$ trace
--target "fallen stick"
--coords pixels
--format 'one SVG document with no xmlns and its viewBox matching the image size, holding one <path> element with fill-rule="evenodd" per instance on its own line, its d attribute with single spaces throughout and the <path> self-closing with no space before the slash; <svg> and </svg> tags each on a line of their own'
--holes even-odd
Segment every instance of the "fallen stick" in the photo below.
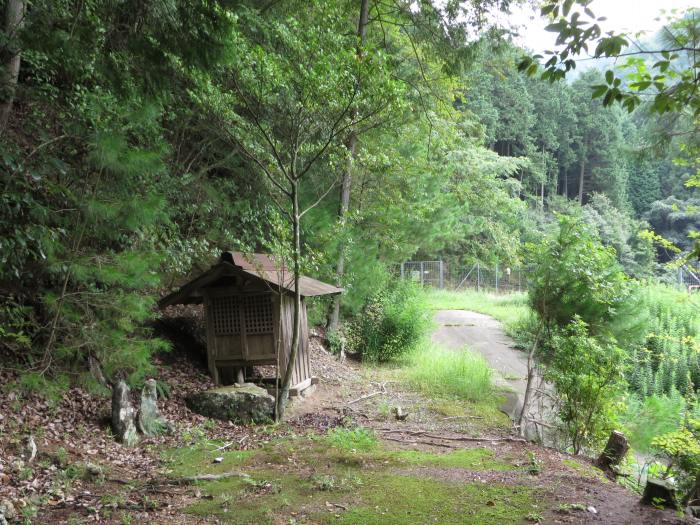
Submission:
<svg viewBox="0 0 700 525">
<path fill-rule="evenodd" d="M 241 477 L 246 478 L 250 475 L 240 472 L 226 472 L 219 474 L 204 474 L 195 476 L 171 479 L 161 482 L 151 484 L 152 486 L 165 485 L 176 485 L 192 483 L 202 481 L 215 481 L 235 477 Z"/>
<path fill-rule="evenodd" d="M 348 406 L 361 401 L 374 397 L 381 394 L 385 394 L 387 392 L 383 391 L 378 391 L 367 395 L 362 396 L 358 398 L 347 403 Z"/>
<path fill-rule="evenodd" d="M 540 425 L 546 428 L 552 429 L 556 429 L 557 427 L 551 424 L 529 417 L 526 416 L 525 419 L 528 421 L 537 425 Z"/>
<path fill-rule="evenodd" d="M 527 440 L 523 438 L 509 437 L 498 438 L 488 437 L 480 437 L 476 438 L 463 436 L 458 437 L 440 436 L 429 434 L 425 431 L 407 431 L 395 429 L 378 429 L 381 431 L 387 433 L 401 433 L 435 439 L 455 441 L 480 442 L 482 441 L 489 442 L 518 442 L 527 443 Z"/>
<path fill-rule="evenodd" d="M 455 441 L 478 442 L 513 442 L 526 443 L 528 442 L 525 438 L 509 437 L 498 438 L 486 437 L 479 438 L 465 437 L 451 437 L 439 436 L 428 434 L 423 434 L 424 437 L 436 439 L 448 440 Z"/>
<path fill-rule="evenodd" d="M 225 444 L 211 451 L 211 452 L 215 452 L 226 449 L 227 448 L 234 444 L 233 440 L 232 442 L 225 443 Z"/>
<path fill-rule="evenodd" d="M 458 448 L 455 446 L 450 444 L 440 443 L 430 441 L 410 440 L 401 440 L 403 439 L 388 437 L 388 436 L 383 438 L 383 439 L 396 442 L 407 444 L 422 444 L 453 449 Z"/>
<path fill-rule="evenodd" d="M 422 435 L 427 433 L 427 431 L 423 430 L 413 430 L 405 429 L 407 430 L 400 429 L 380 428 L 376 430 L 387 433 L 397 433 L 413 435 Z"/>
</svg>

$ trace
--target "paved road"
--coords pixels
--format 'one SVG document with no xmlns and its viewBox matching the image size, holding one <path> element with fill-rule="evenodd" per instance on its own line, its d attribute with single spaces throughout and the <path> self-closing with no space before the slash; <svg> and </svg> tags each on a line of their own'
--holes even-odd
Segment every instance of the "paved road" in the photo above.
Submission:
<svg viewBox="0 0 700 525">
<path fill-rule="evenodd" d="M 500 408 L 513 419 L 520 413 L 526 387 L 527 367 L 527 357 L 525 353 L 514 348 L 514 342 L 504 333 L 500 322 L 486 315 L 474 312 L 461 310 L 440 310 L 435 315 L 435 320 L 439 326 L 432 336 L 433 341 L 441 346 L 457 350 L 462 349 L 466 346 L 484 356 L 491 368 L 495 371 L 494 384 L 505 389 L 507 401 Z"/>
</svg>

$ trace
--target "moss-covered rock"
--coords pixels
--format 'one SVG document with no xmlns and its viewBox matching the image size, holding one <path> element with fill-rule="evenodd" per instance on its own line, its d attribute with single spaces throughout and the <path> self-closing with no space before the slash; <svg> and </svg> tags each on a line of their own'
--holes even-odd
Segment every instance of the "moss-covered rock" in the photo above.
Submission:
<svg viewBox="0 0 700 525">
<path fill-rule="evenodd" d="M 274 398 L 264 389 L 250 383 L 245 383 L 240 385 L 226 386 L 192 394 L 186 398 L 186 403 L 189 409 L 204 416 L 238 423 L 267 422 L 272 420 L 274 413 Z"/>
</svg>

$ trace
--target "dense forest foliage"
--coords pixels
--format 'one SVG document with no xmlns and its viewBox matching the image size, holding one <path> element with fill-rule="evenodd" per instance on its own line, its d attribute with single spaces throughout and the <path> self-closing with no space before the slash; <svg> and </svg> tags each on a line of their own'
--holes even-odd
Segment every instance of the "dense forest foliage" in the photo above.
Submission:
<svg viewBox="0 0 700 525">
<path fill-rule="evenodd" d="M 147 333 L 155 297 L 194 269 L 204 269 L 222 248 L 288 253 L 293 233 L 288 224 L 293 205 L 298 207 L 303 270 L 347 287 L 341 310 L 346 317 L 359 311 L 370 292 L 386 285 L 392 266 L 410 257 L 434 257 L 463 263 L 521 262 L 521 242 L 539 239 L 555 212 L 580 215 L 616 253 L 627 274 L 637 278 L 663 274 L 661 263 L 673 256 L 657 234 L 688 251 L 699 217 L 693 188 L 685 185 L 694 170 L 686 119 L 655 115 L 643 106 L 632 114 L 591 97 L 591 86 L 604 82 L 603 73 L 591 68 L 569 82 L 549 82 L 517 72 L 524 51 L 502 38 L 506 32 L 489 23 L 488 9 L 508 6 L 487 1 L 440 10 L 427 3 L 418 9 L 408 3 L 320 2 L 308 5 L 244 2 L 31 2 L 5 0 L 6 30 L 1 34 L 7 79 L 3 87 L 2 194 L 2 346 L 41 378 L 85 370 L 90 355 L 101 362 L 107 374 L 130 374 L 134 380 L 148 372 L 149 355 L 164 346 Z"/>
<path fill-rule="evenodd" d="M 697 100 L 687 86 L 698 80 L 690 50 L 697 49 L 698 28 L 693 10 L 670 21 L 662 34 L 647 37 L 665 60 L 653 64 L 655 53 L 642 52 L 614 71 L 590 67 L 574 76 L 565 55 L 566 79 L 556 60 L 535 76 L 527 55 L 489 15 L 495 10 L 508 10 L 508 1 L 430 3 L 321 0 L 310 2 L 201 1 L 3 0 L 4 25 L 0 40 L 3 74 L 0 114 L 2 191 L 0 213 L 0 341 L 3 355 L 22 371 L 19 381 L 26 388 L 94 385 L 94 362 L 108 378 L 126 378 L 135 385 L 151 372 L 151 356 L 168 345 L 150 332 L 157 298 L 193 272 L 206 268 L 224 249 L 276 253 L 304 272 L 345 287 L 342 303 L 316 303 L 312 321 L 337 329 L 338 319 L 358 318 L 354 334 L 373 334 L 370 313 L 411 294 L 391 287 L 394 266 L 410 258 L 442 259 L 458 264 L 537 264 L 530 296 L 542 330 L 558 330 L 544 345 L 543 359 L 571 367 L 581 347 L 599 349 L 600 367 L 609 350 L 625 346 L 635 366 L 623 371 L 639 403 L 652 396 L 692 396 L 700 383 L 694 311 L 671 317 L 665 300 L 637 303 L 653 327 L 642 334 L 612 330 L 633 295 L 630 282 L 672 281 L 674 267 L 666 264 L 693 252 L 699 226 Z M 578 303 L 548 305 L 557 275 L 582 298 Z M 587 37 L 560 21 L 552 25 L 574 47 Z M 603 39 L 598 57 L 620 54 L 613 37 Z M 409 343 L 396 336 L 384 353 L 391 356 Z M 586 256 L 598 271 L 597 280 L 584 275 Z M 412 330 L 411 316 L 399 311 L 400 325 Z M 666 76 L 646 80 L 650 70 L 664 68 Z M 565 390 L 570 377 L 551 376 Z M 652 99 L 640 96 L 649 88 L 658 90 Z M 577 452 L 586 441 L 574 433 Z"/>
</svg>

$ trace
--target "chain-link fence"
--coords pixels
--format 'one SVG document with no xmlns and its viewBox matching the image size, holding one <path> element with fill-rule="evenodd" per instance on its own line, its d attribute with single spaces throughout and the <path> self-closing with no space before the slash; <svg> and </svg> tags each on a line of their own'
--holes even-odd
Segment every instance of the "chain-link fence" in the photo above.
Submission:
<svg viewBox="0 0 700 525">
<path fill-rule="evenodd" d="M 442 289 L 473 289 L 506 293 L 510 292 L 523 291 L 526 287 L 527 271 L 520 267 L 512 268 L 508 266 L 498 265 L 490 267 L 477 263 L 465 267 L 453 265 L 449 265 L 443 261 L 411 261 L 402 263 L 399 270 L 401 278 L 411 280 L 424 286 L 429 286 Z"/>
<path fill-rule="evenodd" d="M 443 261 L 416 261 L 414 262 L 406 262 L 401 264 L 400 273 L 402 279 L 408 279 L 414 282 L 438 288 L 444 288 L 445 283 L 444 280 L 445 275 L 444 271 L 446 266 Z"/>
<path fill-rule="evenodd" d="M 524 291 L 527 286 L 527 269 L 520 267 L 512 268 L 508 266 L 496 265 L 492 267 L 485 266 L 479 263 L 476 263 L 469 267 L 462 268 L 456 267 L 452 269 L 448 281 L 450 289 L 475 289 L 479 291 L 490 291 L 506 293 Z"/>
<path fill-rule="evenodd" d="M 684 265 L 678 268 L 678 283 L 690 291 L 700 291 L 700 271 L 698 268 L 688 265 Z"/>
<path fill-rule="evenodd" d="M 415 261 L 405 262 L 400 265 L 400 276 L 404 279 L 409 279 L 424 286 L 429 286 L 442 289 L 474 289 L 480 291 L 488 291 L 502 293 L 526 291 L 530 270 L 526 267 L 511 267 L 499 264 L 488 266 L 478 263 L 468 266 L 449 265 L 443 261 Z M 678 285 L 691 292 L 700 292 L 700 268 L 687 264 L 678 268 L 676 278 Z"/>
</svg>

